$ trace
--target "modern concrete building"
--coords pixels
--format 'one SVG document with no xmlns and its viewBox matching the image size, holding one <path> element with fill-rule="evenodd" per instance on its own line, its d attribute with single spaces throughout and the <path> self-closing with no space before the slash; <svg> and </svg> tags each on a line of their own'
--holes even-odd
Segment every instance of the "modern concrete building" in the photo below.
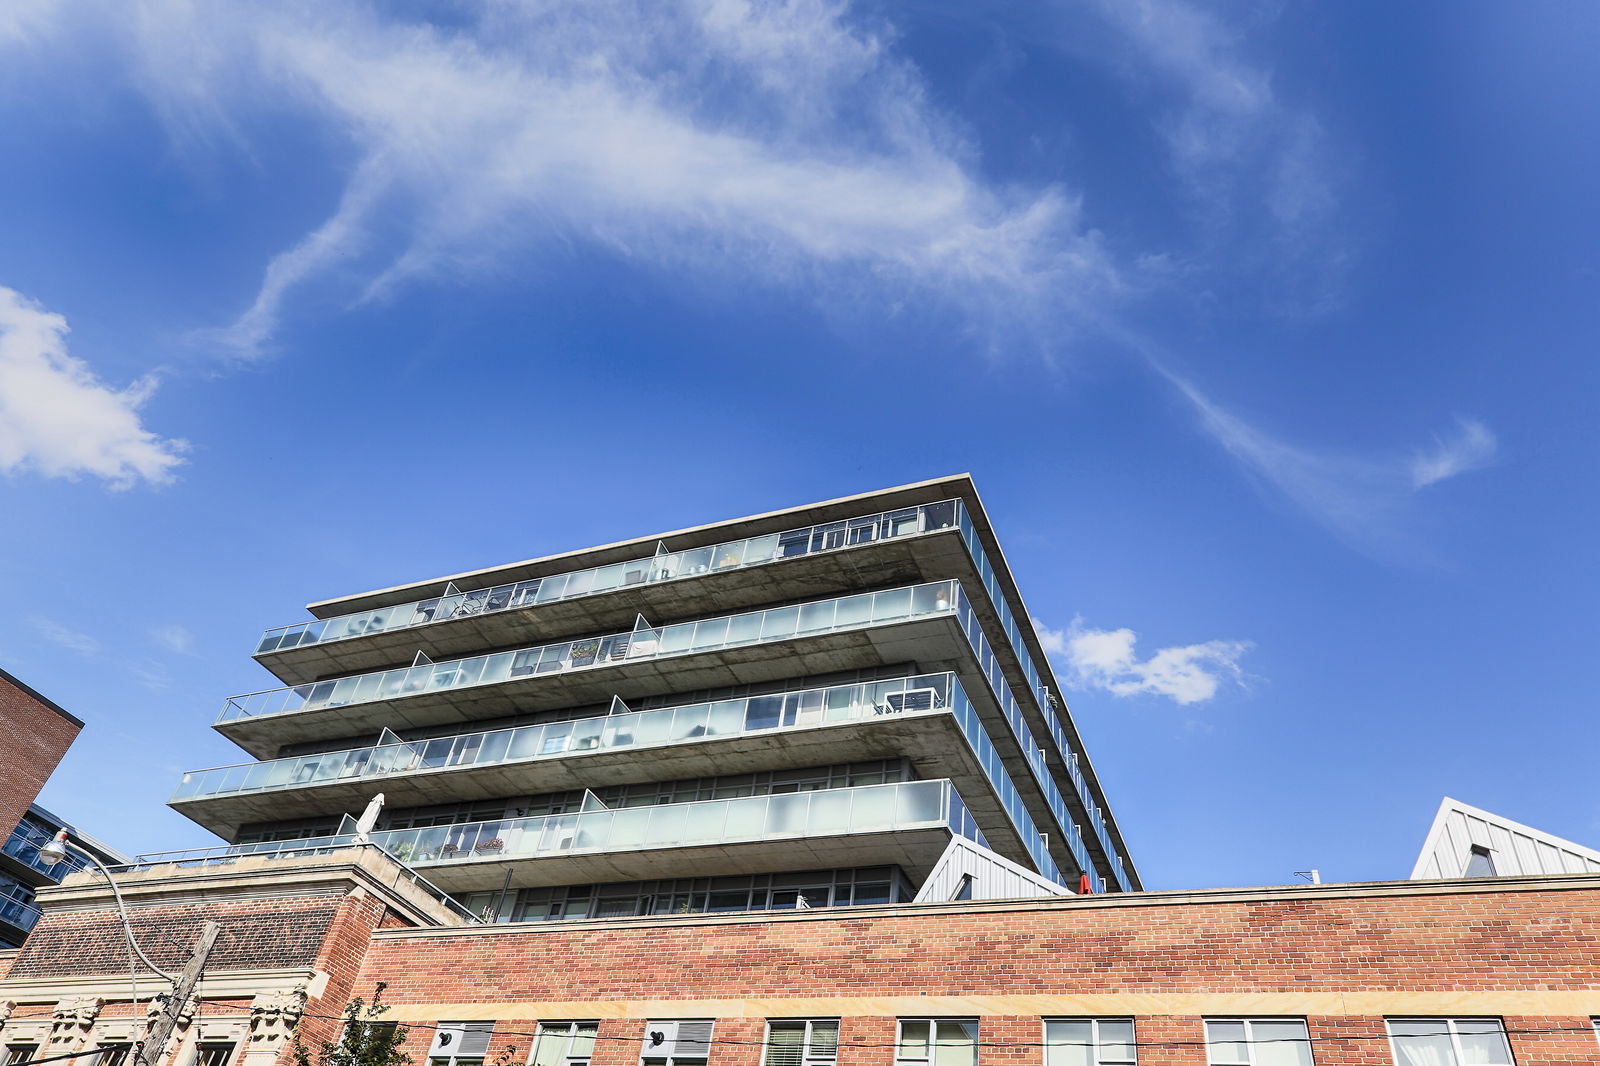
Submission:
<svg viewBox="0 0 1600 1066">
<path fill-rule="evenodd" d="M 126 862 L 126 857 L 84 835 L 36 803 L 37 795 L 84 725 L 81 720 L 12 675 L 0 669 L 0 948 L 19 946 L 41 917 L 35 899 L 38 889 L 58 884 L 65 875 L 83 867 L 84 861 L 74 856 L 71 861 L 52 867 L 41 861 L 38 850 L 63 828 L 69 829 L 86 849 L 108 864 Z"/>
<path fill-rule="evenodd" d="M 254 656 L 283 686 L 228 698 L 215 727 L 257 761 L 186 773 L 170 804 L 235 847 L 274 852 L 336 848 L 358 835 L 354 819 L 380 791 L 386 800 L 370 838 L 479 913 L 502 921 L 797 908 L 1056 895 L 1076 890 L 1129 891 L 1141 885 L 970 477 L 957 476 L 313 603 L 312 620 L 267 631 Z"/>
</svg>

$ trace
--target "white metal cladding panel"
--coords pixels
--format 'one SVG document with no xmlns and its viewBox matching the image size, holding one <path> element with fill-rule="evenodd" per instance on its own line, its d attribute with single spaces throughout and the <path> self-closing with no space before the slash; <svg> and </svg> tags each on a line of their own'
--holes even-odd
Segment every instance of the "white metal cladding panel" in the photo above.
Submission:
<svg viewBox="0 0 1600 1066">
<path fill-rule="evenodd" d="M 1582 846 L 1447 798 L 1442 805 L 1413 874 L 1413 879 L 1454 878 L 1464 876 L 1474 845 L 1488 849 L 1497 876 L 1575 873 L 1600 873 L 1600 852 Z"/>
<path fill-rule="evenodd" d="M 983 848 L 961 839 L 953 839 L 918 892 L 916 902 L 949 902 L 961 887 L 964 877 L 972 877 L 971 898 L 975 900 L 1029 898 L 1071 894 L 1068 889 Z"/>
</svg>

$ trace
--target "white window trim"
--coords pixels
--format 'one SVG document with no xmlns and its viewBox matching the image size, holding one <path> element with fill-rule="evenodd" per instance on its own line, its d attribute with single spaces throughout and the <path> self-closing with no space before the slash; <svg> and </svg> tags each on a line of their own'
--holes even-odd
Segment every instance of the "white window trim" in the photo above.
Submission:
<svg viewBox="0 0 1600 1066">
<path fill-rule="evenodd" d="M 1428 1016 L 1397 1016 L 1384 1018 L 1393 1061 L 1398 1065 L 1402 1059 L 1395 1042 L 1395 1036 L 1392 1026 L 1394 1022 L 1426 1023 L 1437 1024 L 1449 1035 L 1456 1066 L 1461 1066 L 1467 1062 L 1462 1049 L 1458 1027 L 1458 1022 L 1494 1022 L 1499 1028 L 1500 1034 L 1507 1048 L 1508 1060 L 1502 1064 L 1490 1064 L 1490 1066 L 1515 1066 L 1515 1057 L 1510 1045 L 1503 1018 L 1495 1016 L 1475 1016 L 1465 1015 L 1444 1017 Z"/>
<path fill-rule="evenodd" d="M 973 1039 L 973 1059 L 976 1064 L 980 1058 L 981 1030 L 979 1018 L 965 1016 L 920 1016 L 897 1018 L 895 1046 L 895 1066 L 906 1066 L 911 1063 L 932 1066 L 936 1056 L 937 1040 L 937 1028 L 939 1023 L 970 1024 L 978 1030 Z M 929 1027 L 927 1055 L 919 1057 L 905 1057 L 901 1053 L 905 1023 L 927 1023 Z"/>
<path fill-rule="evenodd" d="M 1137 1030 L 1135 1019 L 1130 1016 L 1109 1016 L 1051 1016 L 1043 1019 L 1045 1061 L 1048 1066 L 1050 1048 L 1054 1045 L 1050 1039 L 1050 1023 L 1091 1023 L 1092 1058 L 1096 1066 L 1125 1066 L 1137 1063 Z M 1102 1057 L 1103 1042 L 1100 1035 L 1101 1022 L 1127 1023 L 1132 1034 L 1133 1058 L 1115 1059 L 1105 1062 Z"/>
<path fill-rule="evenodd" d="M 597 1039 L 599 1020 L 584 1020 L 552 1022 L 541 1022 L 538 1026 L 528 1065 L 531 1066 L 537 1059 L 540 1044 L 547 1038 L 560 1041 L 562 1049 L 558 1059 L 565 1066 L 587 1065 L 592 1057 L 595 1038 L 590 1040 L 588 1054 L 572 1055 L 573 1042 L 577 1037 L 578 1026 L 594 1026 Z"/>
<path fill-rule="evenodd" d="M 441 1022 L 436 1030 L 434 1041 L 425 1057 L 427 1066 L 443 1063 L 447 1066 L 458 1066 L 458 1062 L 485 1062 L 488 1058 L 488 1048 L 496 1022 L 492 1020 L 453 1021 Z M 459 1049 L 453 1050 L 439 1046 L 440 1035 L 447 1030 L 459 1031 L 463 1038 L 469 1033 L 484 1033 L 484 1050 L 468 1052 Z M 487 1025 L 487 1030 L 479 1028 Z"/>
<path fill-rule="evenodd" d="M 804 1035 L 801 1047 L 801 1066 L 828 1066 L 837 1062 L 838 1052 L 838 1041 L 841 1019 L 833 1018 L 780 1019 L 767 1020 L 766 1041 L 763 1048 L 762 1062 L 764 1066 L 772 1045 L 771 1036 L 774 1024 L 804 1024 Z M 818 1024 L 833 1025 L 835 1037 L 833 1054 L 828 1055 L 818 1055 L 813 1052 L 813 1039 L 814 1027 Z"/>
<path fill-rule="evenodd" d="M 1299 1022 L 1305 1032 L 1308 1055 L 1314 1063 L 1315 1056 L 1311 1049 L 1309 1026 L 1304 1016 L 1262 1016 L 1247 1017 L 1227 1016 L 1204 1019 L 1206 1039 L 1206 1055 L 1208 1066 L 1236 1066 L 1232 1063 L 1217 1063 L 1213 1053 L 1218 1042 L 1211 1037 L 1211 1024 L 1216 1023 L 1243 1023 L 1245 1028 L 1245 1045 L 1249 1060 L 1249 1066 L 1256 1066 L 1254 1025 L 1261 1022 L 1272 1023 Z"/>
<path fill-rule="evenodd" d="M 652 1028 L 669 1023 L 673 1026 L 674 1035 L 669 1043 L 664 1043 L 659 1050 L 661 1054 L 650 1054 L 653 1049 L 646 1046 L 641 1049 L 641 1063 L 652 1060 L 658 1060 L 668 1066 L 680 1066 L 691 1063 L 703 1063 L 707 1061 L 711 1047 L 715 1041 L 715 1019 L 696 1018 L 684 1019 L 651 1019 L 646 1022 L 646 1045 Z M 677 1054 L 676 1044 L 679 1039 L 677 1027 L 685 1023 L 706 1024 L 710 1030 L 707 1039 L 707 1047 L 698 1054 Z"/>
</svg>

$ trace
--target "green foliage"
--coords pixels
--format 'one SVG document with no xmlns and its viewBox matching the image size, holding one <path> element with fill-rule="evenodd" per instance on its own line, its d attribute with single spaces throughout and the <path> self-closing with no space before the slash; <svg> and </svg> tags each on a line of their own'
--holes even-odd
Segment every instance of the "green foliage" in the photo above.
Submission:
<svg viewBox="0 0 1600 1066">
<path fill-rule="evenodd" d="M 390 1009 L 380 1001 L 387 983 L 377 983 L 370 1004 L 359 997 L 353 997 L 343 1010 L 344 1026 L 338 1041 L 321 1041 L 314 1053 L 296 1036 L 294 1049 L 295 1066 L 410 1066 L 412 1058 L 399 1050 L 406 1037 L 406 1029 L 395 1023 L 379 1020 Z"/>
</svg>

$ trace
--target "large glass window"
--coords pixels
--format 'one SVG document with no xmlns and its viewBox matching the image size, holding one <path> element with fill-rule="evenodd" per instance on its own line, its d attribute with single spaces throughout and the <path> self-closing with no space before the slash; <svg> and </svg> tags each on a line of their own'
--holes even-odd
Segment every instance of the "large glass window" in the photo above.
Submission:
<svg viewBox="0 0 1600 1066">
<path fill-rule="evenodd" d="M 591 1021 L 574 1022 L 544 1023 L 539 1024 L 533 1059 L 533 1066 L 589 1066 L 599 1023 Z"/>
<path fill-rule="evenodd" d="M 1388 1020 L 1388 1028 L 1397 1066 L 1513 1066 L 1513 1060 L 1501 1020 L 1497 1018 L 1413 1018 Z"/>
<path fill-rule="evenodd" d="M 213 1043 L 207 1042 L 199 1045 L 195 1060 L 195 1066 L 227 1066 L 233 1060 L 236 1045 L 232 1043 Z"/>
<path fill-rule="evenodd" d="M 837 1059 L 839 1028 L 839 1020 L 796 1020 L 770 1020 L 764 1066 L 833 1066 Z"/>
<path fill-rule="evenodd" d="M 970 1019 L 901 1019 L 898 1026 L 896 1066 L 977 1066 L 978 1022 Z"/>
<path fill-rule="evenodd" d="M 1128 1018 L 1048 1019 L 1045 1025 L 1045 1066 L 1134 1066 L 1136 1059 L 1133 1022 Z"/>
<path fill-rule="evenodd" d="M 1210 1066 L 1313 1066 L 1308 1030 L 1304 1019 L 1227 1019 L 1205 1021 Z"/>
</svg>

